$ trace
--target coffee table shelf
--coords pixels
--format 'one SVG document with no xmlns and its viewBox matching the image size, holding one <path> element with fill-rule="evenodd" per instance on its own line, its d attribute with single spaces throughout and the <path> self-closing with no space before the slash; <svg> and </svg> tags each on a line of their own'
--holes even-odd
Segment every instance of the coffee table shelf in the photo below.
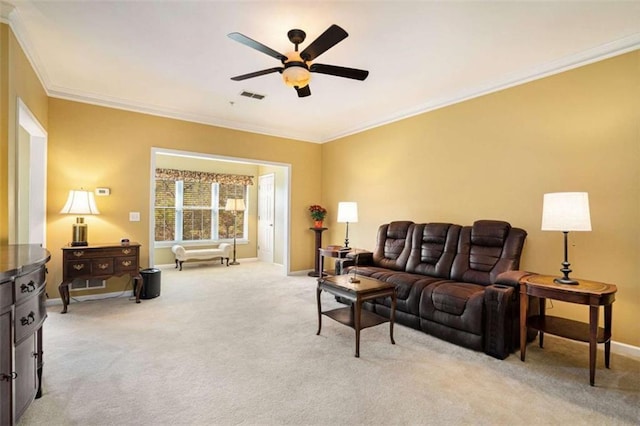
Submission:
<svg viewBox="0 0 640 426">
<path fill-rule="evenodd" d="M 342 324 L 355 329 L 355 323 L 352 308 L 346 307 L 323 312 L 323 314 Z M 389 319 L 366 310 L 361 310 L 360 329 L 371 327 L 389 322 Z"/>
</svg>

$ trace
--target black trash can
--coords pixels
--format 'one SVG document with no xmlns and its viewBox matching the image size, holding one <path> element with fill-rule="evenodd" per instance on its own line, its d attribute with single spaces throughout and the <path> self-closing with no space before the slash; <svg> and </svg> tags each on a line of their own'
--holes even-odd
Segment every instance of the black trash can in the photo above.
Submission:
<svg viewBox="0 0 640 426">
<path fill-rule="evenodd" d="M 156 268 L 150 268 L 139 271 L 142 276 L 144 285 L 143 286 L 140 297 L 142 299 L 151 299 L 160 296 L 161 288 L 161 271 Z M 134 288 L 134 291 L 138 290 Z"/>
</svg>

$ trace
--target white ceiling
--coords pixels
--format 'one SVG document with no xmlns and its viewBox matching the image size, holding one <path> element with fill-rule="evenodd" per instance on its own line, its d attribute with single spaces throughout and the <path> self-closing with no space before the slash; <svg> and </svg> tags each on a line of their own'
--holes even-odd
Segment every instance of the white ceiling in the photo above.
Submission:
<svg viewBox="0 0 640 426">
<path fill-rule="evenodd" d="M 324 142 L 359 131 L 635 49 L 640 48 L 640 1 L 550 1 L 467 1 L 312 1 L 50 1 L 12 0 L 2 4 L 3 21 L 10 23 L 50 96 L 149 113 L 242 130 L 315 142 Z M 308 34 L 301 50 L 333 23 L 343 27 L 350 36 L 319 57 L 315 62 L 370 70 L 370 76 L 364 82 L 313 73 L 310 98 L 298 98 L 294 90 L 285 86 L 278 72 L 236 83 L 230 77 L 281 65 L 275 59 L 227 38 L 229 32 L 239 32 L 285 54 L 293 49 L 286 35 L 291 28 L 301 28 Z M 261 101 L 239 96 L 244 90 L 267 96 Z"/>
</svg>

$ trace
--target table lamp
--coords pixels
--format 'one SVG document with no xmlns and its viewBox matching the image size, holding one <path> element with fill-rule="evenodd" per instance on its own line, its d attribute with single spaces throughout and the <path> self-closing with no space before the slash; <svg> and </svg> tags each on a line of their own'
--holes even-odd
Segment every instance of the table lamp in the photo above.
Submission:
<svg viewBox="0 0 640 426">
<path fill-rule="evenodd" d="M 542 225 L 541 228 L 544 231 L 561 231 L 564 235 L 564 262 L 562 262 L 563 268 L 559 270 L 563 273 L 563 278 L 555 278 L 554 283 L 576 285 L 580 282 L 569 277 L 570 272 L 568 258 L 568 231 L 591 231 L 590 213 L 589 208 L 588 193 L 584 192 L 562 192 L 560 193 L 550 193 L 544 194 L 543 203 Z"/>
<path fill-rule="evenodd" d="M 337 223 L 346 223 L 346 228 L 345 243 L 343 248 L 349 248 L 348 231 L 349 233 L 349 223 L 357 223 L 358 219 L 358 210 L 356 202 L 339 202 L 338 206 Z"/>
<path fill-rule="evenodd" d="M 72 229 L 72 239 L 71 246 L 87 246 L 88 228 L 84 220 L 85 219 L 79 215 L 99 214 L 99 210 L 97 208 L 93 192 L 81 190 L 70 190 L 66 203 L 60 212 L 63 214 L 73 214 L 78 215 Z"/>
<path fill-rule="evenodd" d="M 233 212 L 234 220 L 233 243 L 233 261 L 228 265 L 238 265 L 239 263 L 236 259 L 236 245 L 237 223 L 237 211 L 245 211 L 245 206 L 244 199 L 227 199 L 225 207 L 225 210 Z"/>
</svg>

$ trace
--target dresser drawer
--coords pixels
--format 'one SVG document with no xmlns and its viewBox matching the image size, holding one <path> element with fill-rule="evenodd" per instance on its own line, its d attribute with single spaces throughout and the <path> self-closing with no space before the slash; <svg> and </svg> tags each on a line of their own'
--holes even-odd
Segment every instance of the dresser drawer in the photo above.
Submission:
<svg viewBox="0 0 640 426">
<path fill-rule="evenodd" d="M 30 336 L 39 328 L 47 316 L 45 302 L 46 304 L 46 295 L 43 288 L 38 295 L 28 300 L 21 304 L 16 306 L 15 311 L 15 342 L 18 343 L 26 337 Z"/>
<path fill-rule="evenodd" d="M 99 258 L 91 260 L 91 273 L 93 276 L 110 275 L 114 273 L 114 258 Z"/>
<path fill-rule="evenodd" d="M 13 305 L 13 286 L 11 281 L 6 281 L 4 282 L 0 282 L 0 308 L 7 306 Z"/>
<path fill-rule="evenodd" d="M 85 260 L 77 260 L 66 262 L 65 267 L 65 278 L 76 278 L 91 275 L 91 262 L 90 258 Z"/>
<path fill-rule="evenodd" d="M 136 271 L 138 267 L 137 256 L 129 256 L 127 257 L 119 257 L 115 259 L 115 269 L 116 273 L 132 271 Z"/>
<path fill-rule="evenodd" d="M 46 271 L 44 267 L 42 267 L 30 273 L 20 276 L 15 279 L 14 289 L 15 295 L 15 303 L 17 304 L 26 299 L 38 293 L 42 287 L 44 287 L 46 280 Z"/>
</svg>

